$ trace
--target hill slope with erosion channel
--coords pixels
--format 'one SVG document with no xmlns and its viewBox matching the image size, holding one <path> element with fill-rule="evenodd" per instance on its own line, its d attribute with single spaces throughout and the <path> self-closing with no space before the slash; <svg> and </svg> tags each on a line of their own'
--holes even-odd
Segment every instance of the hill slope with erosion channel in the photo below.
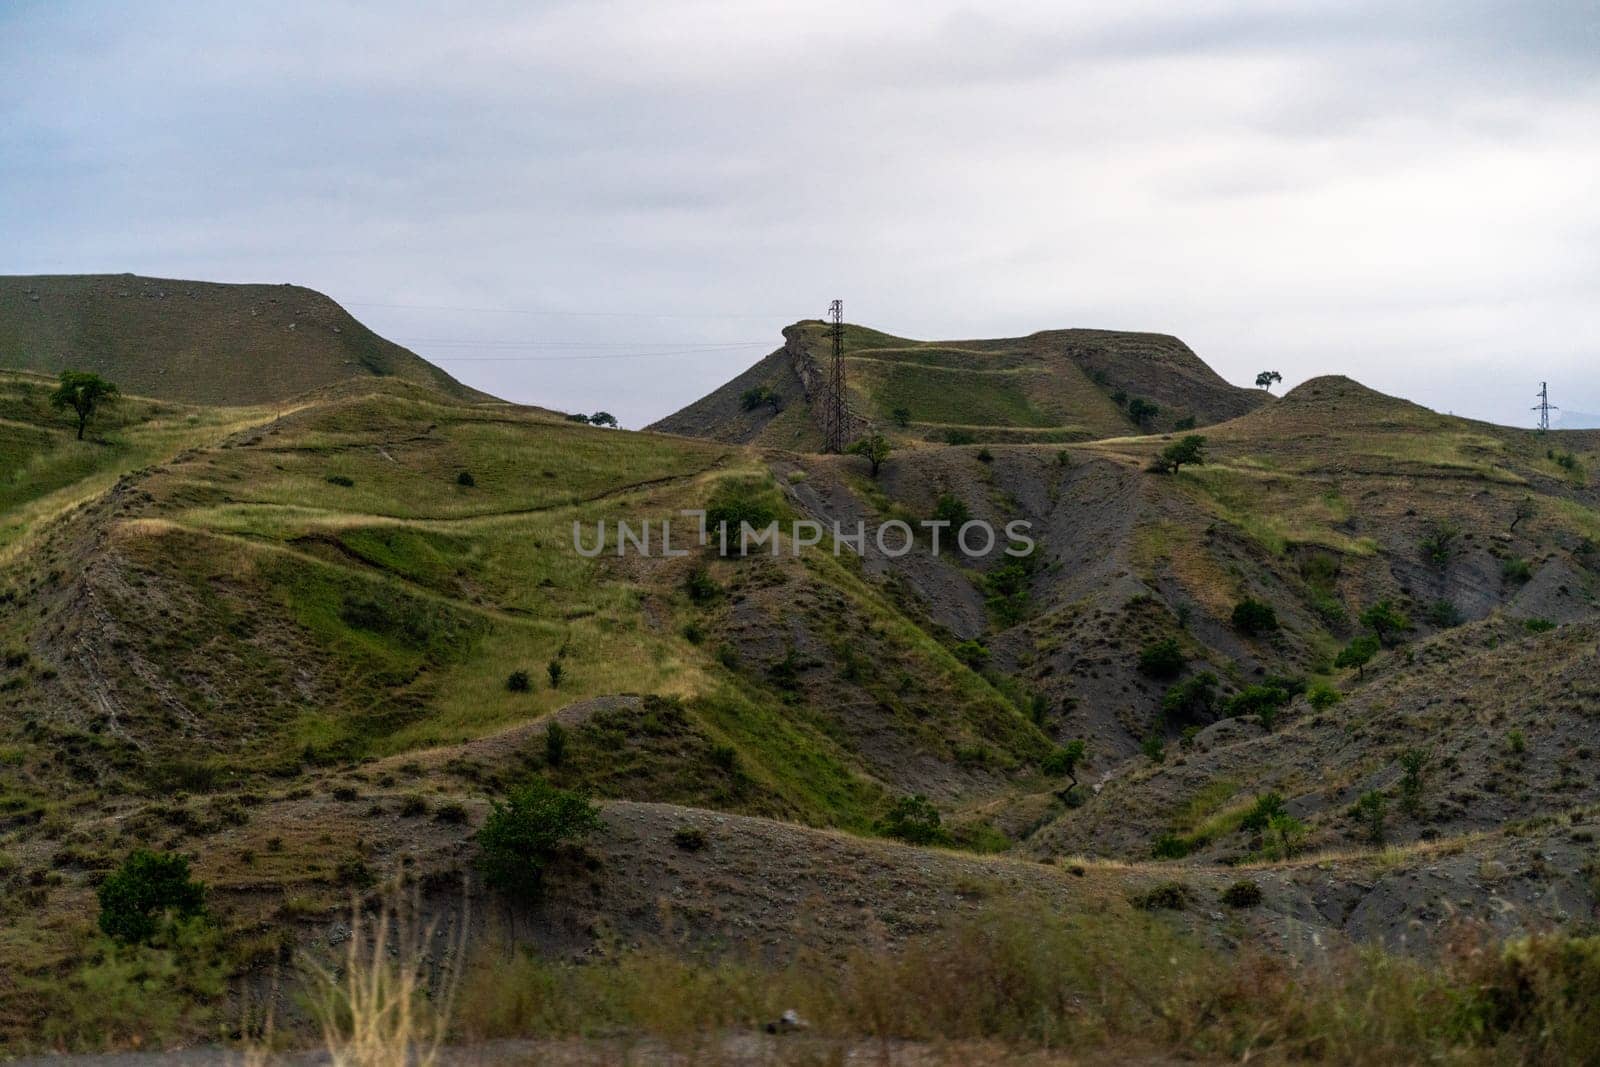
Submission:
<svg viewBox="0 0 1600 1067">
<path fill-rule="evenodd" d="M 1326 377 L 1204 429 L 1208 461 L 1167 475 L 1149 469 L 1173 435 L 958 445 L 903 440 L 875 480 L 859 458 L 576 425 L 536 409 L 482 405 L 396 377 L 330 384 L 284 412 L 125 397 L 79 443 L 45 402 L 47 379 L 0 373 L 0 913 L 0 1029 L 9 1047 L 215 1036 L 297 949 L 328 955 L 348 934 L 347 898 L 401 874 L 422 886 L 429 910 L 475 949 L 510 937 L 562 959 L 605 960 L 620 946 L 654 946 L 681 959 L 729 952 L 762 967 L 906 951 L 997 907 L 1041 907 L 1075 922 L 1128 923 L 1201 950 L 1334 964 L 1353 940 L 1426 955 L 1445 951 L 1467 923 L 1500 937 L 1594 920 L 1600 689 L 1596 665 L 1600 436 L 1522 432 L 1453 419 Z M 722 559 L 709 546 L 675 557 L 573 551 L 573 523 L 657 520 L 707 506 L 848 527 L 953 516 L 1030 524 L 1038 547 L 1026 560 L 830 550 Z M 95 921 L 95 889 L 136 846 L 187 853 L 209 887 L 217 985 L 150 976 L 136 1004 L 180 1005 L 155 1022 L 120 1019 Z M 459 889 L 490 802 L 534 775 L 601 801 L 603 827 L 553 866 L 534 918 L 516 922 L 481 888 L 468 916 Z M 1338 663 L 1376 617 L 1385 640 L 1360 666 Z M 938 827 L 894 818 L 916 796 Z"/>
</svg>

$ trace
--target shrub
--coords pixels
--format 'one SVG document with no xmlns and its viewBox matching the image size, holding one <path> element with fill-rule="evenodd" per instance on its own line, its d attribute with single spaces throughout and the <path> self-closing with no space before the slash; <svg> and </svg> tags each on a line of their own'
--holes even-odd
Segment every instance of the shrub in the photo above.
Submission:
<svg viewBox="0 0 1600 1067">
<path fill-rule="evenodd" d="M 693 603 L 702 605 L 711 602 L 721 595 L 722 589 L 712 578 L 707 568 L 702 565 L 694 568 L 685 580 L 685 591 Z"/>
<path fill-rule="evenodd" d="M 1461 612 L 1451 601 L 1441 599 L 1433 602 L 1428 608 L 1424 616 L 1429 624 L 1438 629 L 1446 629 L 1458 626 L 1464 621 Z"/>
<path fill-rule="evenodd" d="M 532 903 L 542 894 L 544 870 L 562 848 L 602 828 L 599 809 L 578 794 L 562 790 L 539 778 L 512 792 L 503 800 L 493 801 L 489 815 L 475 837 L 480 849 L 479 865 L 488 887 L 519 903 Z"/>
<path fill-rule="evenodd" d="M 685 825 L 677 828 L 673 834 L 673 844 L 684 851 L 695 852 L 703 850 L 707 844 L 707 838 L 703 831 L 697 827 Z"/>
<path fill-rule="evenodd" d="M 1210 672 L 1203 672 L 1169 688 L 1162 699 L 1162 711 L 1167 720 L 1176 724 L 1209 721 L 1215 709 L 1218 681 L 1217 676 Z"/>
<path fill-rule="evenodd" d="M 917 845 L 927 845 L 947 843 L 950 838 L 942 826 L 942 818 L 936 807 L 924 796 L 918 795 L 900 797 L 877 825 L 880 833 Z"/>
<path fill-rule="evenodd" d="M 782 403 L 781 398 L 770 386 L 759 386 L 746 390 L 741 396 L 741 405 L 744 411 L 753 411 L 763 406 L 769 406 L 775 413 L 780 410 Z"/>
<path fill-rule="evenodd" d="M 1186 664 L 1186 659 L 1176 639 L 1166 638 L 1146 646 L 1140 654 L 1139 665 L 1141 672 L 1153 678 L 1170 679 L 1178 676 Z"/>
<path fill-rule="evenodd" d="M 1240 823 L 1241 829 L 1251 832 L 1261 832 L 1267 829 L 1272 819 L 1285 813 L 1284 799 L 1278 792 L 1270 792 L 1258 796 L 1252 808 L 1245 814 Z"/>
<path fill-rule="evenodd" d="M 909 427 L 912 421 L 912 415 L 911 410 L 903 406 L 894 408 L 891 414 L 892 419 L 896 425 L 902 428 Z"/>
<path fill-rule="evenodd" d="M 1502 575 L 1506 581 L 1516 584 L 1522 584 L 1528 582 L 1532 576 L 1532 568 L 1528 561 L 1520 557 L 1514 557 L 1504 561 L 1502 567 Z"/>
<path fill-rule="evenodd" d="M 1429 756 L 1423 749 L 1409 748 L 1400 755 L 1399 762 L 1403 772 L 1401 785 L 1402 807 L 1411 817 L 1417 817 L 1420 813 L 1425 771 L 1429 763 Z"/>
<path fill-rule="evenodd" d="M 994 455 L 986 446 L 978 451 L 975 458 L 981 463 L 990 464 L 994 462 Z"/>
<path fill-rule="evenodd" d="M 988 663 L 991 654 L 988 648 L 977 640 L 968 639 L 959 643 L 951 650 L 956 658 L 971 669 L 976 670 L 980 669 Z"/>
<path fill-rule="evenodd" d="M 727 529 L 728 551 L 735 552 L 739 550 L 741 526 L 746 524 L 756 531 L 763 530 L 778 519 L 777 496 L 769 478 L 735 478 L 722 480 L 707 503 L 706 527 L 714 542 L 720 544 L 719 530 L 725 524 Z"/>
<path fill-rule="evenodd" d="M 546 764 L 551 767 L 559 767 L 565 763 L 568 741 L 568 731 L 560 722 L 552 721 L 547 727 L 544 737 L 544 759 Z"/>
<path fill-rule="evenodd" d="M 1256 636 L 1277 631 L 1279 626 L 1275 610 L 1271 605 L 1252 598 L 1246 598 L 1236 605 L 1232 614 L 1232 624 L 1235 630 L 1247 636 Z"/>
<path fill-rule="evenodd" d="M 711 764 L 725 773 L 731 774 L 736 771 L 738 762 L 738 754 L 736 749 L 729 745 L 724 744 L 712 745 L 709 754 Z"/>
<path fill-rule="evenodd" d="M 1335 659 L 1335 666 L 1340 668 L 1357 667 L 1359 676 L 1364 677 L 1364 667 L 1377 653 L 1379 645 L 1378 638 L 1366 635 L 1362 635 L 1351 640 Z"/>
<path fill-rule="evenodd" d="M 528 692 L 531 687 L 531 680 L 527 671 L 519 669 L 509 675 L 506 682 L 506 686 L 509 691 L 517 693 Z"/>
<path fill-rule="evenodd" d="M 1316 711 L 1325 711 L 1343 699 L 1338 691 L 1326 683 L 1319 682 L 1310 687 L 1307 694 L 1308 701 Z"/>
<path fill-rule="evenodd" d="M 564 668 L 559 659 L 551 659 L 547 665 L 547 672 L 550 688 L 555 689 L 559 688 L 561 682 L 564 674 Z"/>
<path fill-rule="evenodd" d="M 403 817 L 419 817 L 424 816 L 428 813 L 429 807 L 428 801 L 421 795 L 411 794 L 402 798 L 399 809 L 399 814 Z"/>
<path fill-rule="evenodd" d="M 1556 628 L 1557 624 L 1549 619 L 1541 618 L 1529 618 L 1524 621 L 1524 625 L 1525 629 L 1532 633 L 1541 633 L 1548 632 Z"/>
<path fill-rule="evenodd" d="M 1361 796 L 1354 807 L 1352 814 L 1366 829 L 1368 842 L 1375 846 L 1382 846 L 1386 839 L 1386 801 L 1382 794 L 1376 791 L 1368 791 Z"/>
<path fill-rule="evenodd" d="M 1511 753 L 1519 755 L 1525 753 L 1527 745 L 1524 733 L 1519 729 L 1513 729 L 1507 736 L 1507 747 Z"/>
<path fill-rule="evenodd" d="M 1141 752 L 1154 763 L 1164 763 L 1165 745 L 1163 737 L 1158 733 L 1151 733 L 1141 743 Z"/>
<path fill-rule="evenodd" d="M 1152 857 L 1159 860 L 1168 860 L 1181 859 L 1187 856 L 1191 850 L 1191 841 L 1173 832 L 1165 832 L 1156 838 L 1152 846 Z"/>
<path fill-rule="evenodd" d="M 1224 890 L 1220 899 L 1226 906 L 1237 909 L 1252 908 L 1260 905 L 1263 900 L 1263 891 L 1257 882 L 1246 880 L 1241 880 L 1233 883 Z"/>
<path fill-rule="evenodd" d="M 1359 620 L 1362 625 L 1372 630 L 1380 645 L 1388 646 L 1405 631 L 1411 629 L 1411 623 L 1407 616 L 1399 610 L 1388 600 L 1382 600 L 1373 604 L 1362 613 Z"/>
<path fill-rule="evenodd" d="M 938 496 L 932 517 L 934 521 L 942 521 L 948 523 L 951 530 L 957 530 L 970 520 L 970 510 L 962 500 L 950 493 L 946 492 Z"/>
<path fill-rule="evenodd" d="M 1288 703 L 1290 696 L 1287 690 L 1276 685 L 1262 684 L 1247 686 L 1227 702 L 1226 714 L 1231 717 L 1239 717 L 1251 715 L 1267 716 Z"/>
<path fill-rule="evenodd" d="M 101 930 L 116 941 L 126 944 L 148 944 L 169 921 L 195 918 L 204 914 L 205 885 L 190 878 L 189 859 L 180 855 L 137 849 L 128 856 L 120 867 L 102 882 L 97 891 L 100 910 L 98 922 Z"/>
<path fill-rule="evenodd" d="M 1159 406 L 1143 398 L 1135 397 L 1130 400 L 1127 406 L 1127 410 L 1130 417 L 1139 426 L 1144 427 L 1159 414 L 1160 410 Z"/>
<path fill-rule="evenodd" d="M 1431 526 L 1420 542 L 1421 553 L 1424 561 L 1437 570 L 1443 571 L 1459 552 L 1460 529 L 1454 524 L 1449 522 L 1438 522 Z"/>
<path fill-rule="evenodd" d="M 970 445 L 975 441 L 975 437 L 970 431 L 958 429 L 948 429 L 944 435 L 946 443 L 953 446 Z"/>
<path fill-rule="evenodd" d="M 442 824 L 455 825 L 465 824 L 468 820 L 469 814 L 465 806 L 458 802 L 449 802 L 440 805 L 435 811 L 434 820 Z"/>
<path fill-rule="evenodd" d="M 459 486 L 467 488 L 471 488 L 476 486 L 475 478 L 471 472 L 463 470 L 458 475 L 456 481 Z"/>
<path fill-rule="evenodd" d="M 1183 910 L 1187 905 L 1190 893 L 1185 885 L 1176 881 L 1161 883 L 1140 894 L 1136 894 L 1129 899 L 1135 907 L 1150 911 L 1161 910 Z"/>
</svg>

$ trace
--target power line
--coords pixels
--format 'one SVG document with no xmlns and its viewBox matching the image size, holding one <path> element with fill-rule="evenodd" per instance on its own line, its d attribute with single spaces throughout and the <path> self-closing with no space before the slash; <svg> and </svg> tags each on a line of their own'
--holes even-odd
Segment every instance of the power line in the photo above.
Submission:
<svg viewBox="0 0 1600 1067">
<path fill-rule="evenodd" d="M 719 349 L 712 350 L 700 349 L 684 349 L 680 350 L 634 353 L 607 353 L 561 356 L 491 356 L 445 355 L 434 357 L 438 362 L 542 362 L 632 359 L 693 355 L 733 355 L 735 350 Z"/>
</svg>

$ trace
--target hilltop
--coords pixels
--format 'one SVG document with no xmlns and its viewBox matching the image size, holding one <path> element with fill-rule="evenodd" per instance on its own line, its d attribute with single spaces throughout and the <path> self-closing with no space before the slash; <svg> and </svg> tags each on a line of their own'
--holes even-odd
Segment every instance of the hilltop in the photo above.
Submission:
<svg viewBox="0 0 1600 1067">
<path fill-rule="evenodd" d="M 1160 334 L 1081 329 L 1044 331 L 1017 339 L 914 341 L 855 325 L 845 326 L 845 355 L 853 433 L 872 427 L 903 439 L 1044 442 L 1061 442 L 1121 436 L 1182 425 L 1208 425 L 1255 410 L 1268 400 L 1263 392 L 1230 386 L 1177 338 Z M 832 347 L 827 324 L 809 320 L 785 328 L 783 346 L 713 393 L 656 423 L 651 429 L 735 443 L 751 443 L 796 450 L 814 450 L 822 439 L 822 399 Z M 1136 419 L 1135 399 L 1160 409 L 1153 415 Z M 766 403 L 745 403 L 750 390 L 762 390 Z"/>
<path fill-rule="evenodd" d="M 54 375 L 66 369 L 94 371 L 118 383 L 124 391 L 161 399 L 211 405 L 251 405 L 282 401 L 318 388 L 353 379 L 385 377 L 426 384 L 461 399 L 493 399 L 468 388 L 412 352 L 373 333 L 326 295 L 295 285 L 229 284 L 120 275 L 0 276 L 0 367 Z"/>
</svg>

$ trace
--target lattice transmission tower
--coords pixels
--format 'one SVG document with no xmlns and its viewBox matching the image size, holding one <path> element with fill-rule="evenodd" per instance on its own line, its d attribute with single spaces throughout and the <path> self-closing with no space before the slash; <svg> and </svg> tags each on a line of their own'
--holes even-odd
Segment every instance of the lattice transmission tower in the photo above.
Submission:
<svg viewBox="0 0 1600 1067">
<path fill-rule="evenodd" d="M 1549 402 L 1547 382 L 1541 382 L 1541 389 L 1537 395 L 1540 402 L 1532 410 L 1538 413 L 1539 417 L 1538 427 L 1539 431 L 1548 431 L 1550 427 L 1550 412 L 1561 410 Z"/>
<path fill-rule="evenodd" d="M 836 453 L 844 452 L 846 445 L 848 409 L 846 399 L 846 383 L 844 361 L 844 328 L 842 300 L 835 299 L 829 306 L 829 315 L 832 353 L 827 390 L 825 421 L 825 450 Z"/>
</svg>

